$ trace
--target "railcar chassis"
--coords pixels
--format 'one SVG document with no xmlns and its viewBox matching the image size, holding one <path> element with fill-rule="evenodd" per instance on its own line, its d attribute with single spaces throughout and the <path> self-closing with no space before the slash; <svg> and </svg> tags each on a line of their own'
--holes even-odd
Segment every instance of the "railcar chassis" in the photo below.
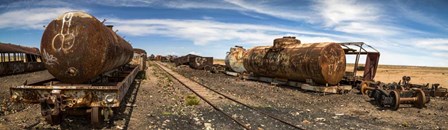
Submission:
<svg viewBox="0 0 448 130">
<path fill-rule="evenodd" d="M 41 105 L 41 114 L 49 124 L 54 125 L 60 124 L 65 115 L 79 115 L 90 114 L 91 122 L 94 127 L 98 127 L 105 121 L 109 121 L 112 116 L 115 109 L 119 107 L 131 85 L 134 81 L 142 69 L 139 65 L 127 65 L 103 75 L 87 84 L 69 84 L 63 83 L 55 79 L 51 79 L 44 81 L 12 87 L 10 88 L 10 92 L 12 101 L 17 102 L 39 104 Z"/>
</svg>

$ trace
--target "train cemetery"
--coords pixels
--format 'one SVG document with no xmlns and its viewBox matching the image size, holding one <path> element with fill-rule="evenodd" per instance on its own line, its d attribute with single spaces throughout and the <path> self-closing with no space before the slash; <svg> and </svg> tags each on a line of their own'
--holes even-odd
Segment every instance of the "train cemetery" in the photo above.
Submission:
<svg viewBox="0 0 448 130">
<path fill-rule="evenodd" d="M 220 59 L 190 54 L 182 56 L 151 54 L 150 50 L 135 48 L 113 31 L 113 25 L 105 25 L 93 16 L 84 12 L 67 12 L 52 21 L 45 29 L 40 49 L 8 44 L 0 44 L 0 129 L 191 129 L 255 129 L 259 130 L 270 129 L 448 129 L 448 68 L 408 66 L 379 65 L 380 52 L 368 44 L 361 42 L 334 43 L 330 42 L 314 43 L 302 43 L 297 37 L 289 36 L 273 39 L 273 45 L 248 48 L 240 46 L 231 47 L 225 59 Z M 98 28 L 95 31 L 80 25 L 73 22 Z M 350 55 L 355 57 L 355 62 L 347 61 Z M 74 36 L 86 38 L 74 41 Z M 69 29 L 81 31 L 74 33 Z M 93 42 L 99 44 L 82 44 Z"/>
</svg>

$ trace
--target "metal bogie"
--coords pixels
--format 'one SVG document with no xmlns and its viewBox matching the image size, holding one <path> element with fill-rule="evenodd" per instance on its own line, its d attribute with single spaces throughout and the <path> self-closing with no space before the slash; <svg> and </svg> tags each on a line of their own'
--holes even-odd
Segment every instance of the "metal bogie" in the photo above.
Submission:
<svg viewBox="0 0 448 130">
<path fill-rule="evenodd" d="M 412 104 L 414 107 L 422 109 L 428 101 L 427 97 L 425 95 L 424 91 L 420 89 L 416 89 L 408 92 L 413 94 L 412 95 L 411 97 L 404 97 L 402 96 L 406 96 L 405 92 L 396 91 L 394 90 L 389 92 L 389 94 L 387 95 L 382 96 L 380 106 L 383 107 L 388 107 L 392 110 L 398 110 L 401 104 Z"/>
<path fill-rule="evenodd" d="M 134 81 L 138 73 L 142 69 L 137 65 L 132 65 L 124 70 L 120 70 L 120 75 L 125 77 L 110 77 L 110 79 L 122 79 L 118 82 L 114 82 L 115 80 L 106 81 L 90 84 L 66 84 L 54 79 L 46 81 L 13 87 L 10 88 L 11 98 L 14 102 L 35 103 L 40 103 L 42 116 L 44 116 L 47 122 L 53 125 L 56 125 L 60 123 L 63 115 L 68 115 L 72 114 L 73 110 L 91 108 L 80 113 L 91 113 L 92 125 L 96 127 L 103 122 L 103 119 L 107 121 L 112 117 L 113 112 L 111 108 L 116 108 L 120 106 L 121 102 Z"/>
</svg>

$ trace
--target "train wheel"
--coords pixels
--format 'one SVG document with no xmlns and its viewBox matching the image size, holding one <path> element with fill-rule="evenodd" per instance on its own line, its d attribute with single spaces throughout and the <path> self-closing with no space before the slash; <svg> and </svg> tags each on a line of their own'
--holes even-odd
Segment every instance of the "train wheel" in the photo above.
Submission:
<svg viewBox="0 0 448 130">
<path fill-rule="evenodd" d="M 367 93 L 369 90 L 368 91 L 369 84 L 368 83 L 363 81 L 364 82 L 361 82 L 360 86 L 360 90 L 362 94 L 363 95 L 367 95 Z"/>
<path fill-rule="evenodd" d="M 416 106 L 416 107 L 421 109 L 422 108 L 426 105 L 425 104 L 427 101 L 425 94 L 423 91 L 424 90 L 418 89 L 417 88 L 416 93 L 417 101 L 414 102 L 414 106 Z"/>
<path fill-rule="evenodd" d="M 43 101 L 41 101 L 41 115 L 45 117 L 45 121 L 51 125 L 59 125 L 61 123 L 62 119 L 62 115 L 59 109 L 58 105 L 51 105 Z"/>
<path fill-rule="evenodd" d="M 52 125 L 59 125 L 61 122 L 62 118 L 61 114 L 56 114 L 58 115 L 49 115 L 45 116 L 45 118 L 46 122 L 47 122 Z"/>
<path fill-rule="evenodd" d="M 400 96 L 399 92 L 398 92 L 394 90 L 395 91 L 391 91 L 390 93 L 390 97 L 392 98 L 391 106 L 390 104 L 391 109 L 395 111 L 398 110 L 398 109 L 400 105 Z"/>
<path fill-rule="evenodd" d="M 92 126 L 96 128 L 100 127 L 103 121 L 100 108 L 98 107 L 93 107 L 91 113 L 91 122 Z"/>
</svg>

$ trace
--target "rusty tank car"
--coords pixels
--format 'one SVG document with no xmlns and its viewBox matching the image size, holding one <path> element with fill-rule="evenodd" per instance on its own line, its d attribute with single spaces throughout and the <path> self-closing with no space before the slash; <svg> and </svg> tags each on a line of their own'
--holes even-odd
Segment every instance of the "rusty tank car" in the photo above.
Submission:
<svg viewBox="0 0 448 130">
<path fill-rule="evenodd" d="M 338 84 L 341 79 L 343 78 L 346 66 L 346 60 L 344 51 L 341 46 L 335 43 L 319 43 L 301 44 L 300 40 L 299 40 L 294 37 L 282 37 L 274 40 L 274 46 L 260 46 L 247 50 L 246 55 L 243 60 L 244 68 L 255 75 L 286 79 L 296 81 L 309 82 L 317 84 L 326 84 L 333 85 Z"/>
<path fill-rule="evenodd" d="M 146 51 L 141 49 L 133 49 L 132 46 L 115 33 L 110 26 L 105 25 L 92 16 L 83 12 L 67 12 L 58 18 L 52 21 L 47 27 L 43 35 L 41 46 L 41 50 L 46 68 L 55 78 L 29 83 L 25 81 L 23 85 L 15 86 L 10 88 L 11 101 L 15 102 L 26 103 L 40 104 L 41 115 L 45 117 L 45 121 L 52 125 L 59 125 L 67 115 L 86 115 L 90 114 L 90 121 L 93 127 L 99 127 L 105 121 L 111 121 L 115 111 L 123 104 L 123 100 L 129 94 L 127 90 L 131 90 L 140 84 L 144 76 L 138 76 L 145 73 L 146 64 Z M 137 54 L 133 57 L 133 53 Z"/>
<path fill-rule="evenodd" d="M 134 48 L 133 50 L 134 52 L 132 60 L 130 63 L 130 64 L 139 65 L 141 66 L 139 67 L 143 69 L 141 70 L 146 70 L 147 53 L 145 50 L 137 48 Z"/>
<path fill-rule="evenodd" d="M 67 12 L 50 22 L 44 31 L 41 43 L 41 52 L 46 67 L 53 76 L 65 83 L 83 83 L 101 74 L 117 68 L 129 62 L 133 56 L 133 50 L 131 45 L 113 31 L 111 27 L 107 27 L 100 21 L 93 16 L 84 12 L 75 11 L 77 12 Z"/>
<path fill-rule="evenodd" d="M 225 63 L 226 67 L 231 69 L 233 71 L 238 73 L 242 73 L 246 71 L 245 67 L 244 69 L 243 59 L 246 52 L 246 51 L 243 47 L 239 46 L 234 46 L 236 47 L 231 48 L 227 55 L 225 59 Z"/>
</svg>

